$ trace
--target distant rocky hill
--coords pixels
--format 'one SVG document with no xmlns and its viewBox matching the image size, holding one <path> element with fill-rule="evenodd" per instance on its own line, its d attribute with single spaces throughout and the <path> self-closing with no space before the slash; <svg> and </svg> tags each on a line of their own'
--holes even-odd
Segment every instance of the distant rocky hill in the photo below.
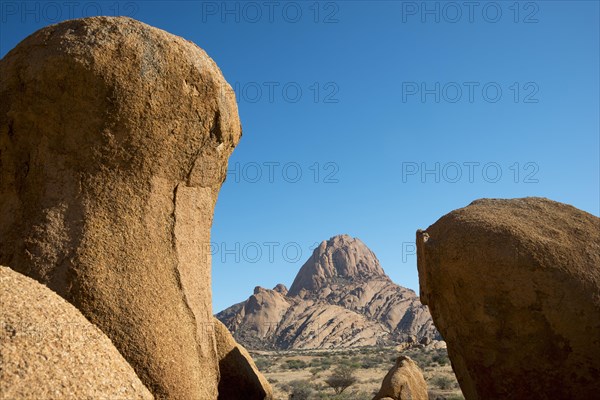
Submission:
<svg viewBox="0 0 600 400">
<path fill-rule="evenodd" d="M 435 328 L 427 307 L 421 304 L 415 292 L 394 283 L 385 273 L 373 252 L 361 240 L 345 235 L 339 235 L 321 243 L 302 267 L 289 290 L 281 283 L 271 290 L 256 286 L 253 294 L 245 301 L 229 307 L 216 315 L 233 333 L 236 340 L 251 349 L 283 349 L 332 348 L 374 345 L 408 341 L 428 341 L 439 338 L 439 334 Z"/>
</svg>

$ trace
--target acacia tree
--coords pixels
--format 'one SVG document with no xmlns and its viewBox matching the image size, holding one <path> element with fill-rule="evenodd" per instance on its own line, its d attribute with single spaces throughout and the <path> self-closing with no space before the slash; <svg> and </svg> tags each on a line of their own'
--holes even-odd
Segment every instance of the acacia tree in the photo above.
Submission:
<svg viewBox="0 0 600 400">
<path fill-rule="evenodd" d="M 331 376 L 326 379 L 325 383 L 332 388 L 333 388 L 336 394 L 341 394 L 345 390 L 352 385 L 357 382 L 357 378 L 354 375 L 354 370 L 346 366 L 338 366 L 334 371 Z"/>
</svg>

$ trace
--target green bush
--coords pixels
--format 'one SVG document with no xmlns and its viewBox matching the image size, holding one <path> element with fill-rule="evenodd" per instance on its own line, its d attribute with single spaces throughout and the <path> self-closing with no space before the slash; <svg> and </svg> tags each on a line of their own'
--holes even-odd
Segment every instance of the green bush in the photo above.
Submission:
<svg viewBox="0 0 600 400">
<path fill-rule="evenodd" d="M 324 356 L 326 357 L 322 357 L 314 358 L 308 365 L 308 367 L 314 368 L 318 368 L 319 370 L 324 371 L 330 368 L 333 363 L 332 359 L 330 357 Z"/>
<path fill-rule="evenodd" d="M 296 380 L 289 383 L 284 389 L 289 393 L 288 399 L 295 400 L 309 400 L 314 393 L 314 391 L 310 384 L 310 382 L 306 380 Z"/>
<path fill-rule="evenodd" d="M 456 385 L 455 384 L 454 380 L 444 375 L 437 375 L 431 379 L 432 384 L 442 390 L 447 390 L 452 388 Z"/>
<path fill-rule="evenodd" d="M 255 358 L 255 363 L 258 369 L 263 372 L 267 372 L 269 369 L 273 364 L 269 359 L 265 358 Z"/>
<path fill-rule="evenodd" d="M 304 369 L 308 367 L 308 365 L 305 361 L 296 359 L 292 359 L 290 360 L 286 360 L 284 366 L 283 364 L 283 368 L 285 368 L 293 370 Z"/>
<path fill-rule="evenodd" d="M 382 363 L 378 360 L 373 358 L 366 358 L 362 360 L 360 364 L 360 367 L 366 369 L 372 368 L 376 368 L 380 366 L 381 364 Z"/>
<path fill-rule="evenodd" d="M 449 359 L 446 352 L 444 351 L 438 351 L 437 353 L 432 356 L 432 360 L 440 365 L 445 365 L 449 363 Z"/>
</svg>

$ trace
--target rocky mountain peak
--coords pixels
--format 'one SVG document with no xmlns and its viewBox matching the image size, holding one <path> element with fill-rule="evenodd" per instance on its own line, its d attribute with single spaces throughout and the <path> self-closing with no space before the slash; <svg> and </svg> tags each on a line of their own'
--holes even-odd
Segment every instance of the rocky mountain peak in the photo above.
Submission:
<svg viewBox="0 0 600 400">
<path fill-rule="evenodd" d="M 253 294 L 255 294 L 255 295 L 265 291 L 266 289 L 260 286 L 256 286 L 254 289 Z"/>
<path fill-rule="evenodd" d="M 352 281 L 377 277 L 389 279 L 383 270 L 374 254 L 361 240 L 344 234 L 335 236 L 321 243 L 314 251 L 312 255 L 301 268 L 288 292 L 288 296 L 298 296 L 302 291 L 317 292 L 322 288 L 328 286 L 339 278 Z"/>
<path fill-rule="evenodd" d="M 286 286 L 284 284 L 278 283 L 273 289 L 273 291 L 277 292 L 285 296 L 286 295 L 288 294 L 288 290 Z"/>
<path fill-rule="evenodd" d="M 424 339 L 430 341 L 440 338 L 432 321 L 427 307 L 421 304 L 415 292 L 394 283 L 384 272 L 373 252 L 361 240 L 340 234 L 320 243 L 298 273 L 288 292 L 284 284 L 277 285 L 271 290 L 259 286 L 246 301 L 234 305 L 220 312 L 217 316 L 234 334 L 235 339 L 252 349 L 318 349 L 389 345 L 408 341 L 416 343 Z"/>
</svg>

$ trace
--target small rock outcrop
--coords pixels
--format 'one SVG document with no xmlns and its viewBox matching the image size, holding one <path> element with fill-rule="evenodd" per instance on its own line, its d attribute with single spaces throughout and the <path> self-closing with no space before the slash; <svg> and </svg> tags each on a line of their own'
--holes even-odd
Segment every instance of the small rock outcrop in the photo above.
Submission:
<svg viewBox="0 0 600 400">
<path fill-rule="evenodd" d="M 107 335 L 156 397 L 174 399 L 213 399 L 217 397 L 218 365 L 214 335 L 205 334 L 206 327 L 212 325 L 211 266 L 208 248 L 214 206 L 226 172 L 228 158 L 242 134 L 234 95 L 214 61 L 195 44 L 149 25 L 124 17 L 95 17 L 67 21 L 41 29 L 18 44 L 0 62 L 0 262 L 45 284 L 74 305 Z"/>
<path fill-rule="evenodd" d="M 258 370 L 255 364 L 245 348 L 238 344 L 225 326 L 220 321 L 214 318 L 214 329 L 216 340 L 219 363 L 220 375 L 218 400 L 237 400 L 241 399 L 250 400 L 273 400 L 273 392 L 269 383 L 266 379 Z"/>
<path fill-rule="evenodd" d="M 572 206 L 541 198 L 523 198 L 510 200 L 490 199 L 477 200 L 468 206 L 445 215 L 424 232 L 417 231 L 418 266 L 422 301 L 429 306 L 434 320 L 446 342 L 450 359 L 466 400 L 533 399 L 597 399 L 600 389 L 600 219 Z"/>
<path fill-rule="evenodd" d="M 6 267 L 0 266 L 0 397 L 7 399 L 136 399 L 150 400 L 154 398 L 136 375 L 134 371 L 113 345 L 108 337 L 86 319 L 77 309 L 46 287 L 33 280 Z"/>
<path fill-rule="evenodd" d="M 279 293 L 285 296 L 288 294 L 288 290 L 286 286 L 284 284 L 278 283 L 273 289 L 274 291 Z"/>
<path fill-rule="evenodd" d="M 354 347 L 396 343 L 411 340 L 417 342 L 425 338 L 429 340 L 439 338 L 426 306 L 422 305 L 414 292 L 395 284 L 385 273 L 372 251 L 361 241 L 346 235 L 341 235 L 322 242 L 300 270 L 289 291 L 280 283 L 272 290 L 256 287 L 253 294 L 245 302 L 239 303 L 216 315 L 233 333 L 237 341 L 252 349 L 293 349 Z"/>
<path fill-rule="evenodd" d="M 428 400 L 428 396 L 427 385 L 421 370 L 415 362 L 408 356 L 399 356 L 394 366 L 385 376 L 380 390 L 372 400 L 383 400 L 387 399 L 398 400 Z"/>
<path fill-rule="evenodd" d="M 236 400 L 240 399 L 257 400 L 273 400 L 273 389 L 265 377 L 261 374 L 253 360 L 244 347 L 237 343 L 225 325 L 215 318 L 215 337 L 217 341 L 217 354 L 219 358 L 219 369 L 220 373 L 219 384 L 219 400 Z"/>
</svg>

